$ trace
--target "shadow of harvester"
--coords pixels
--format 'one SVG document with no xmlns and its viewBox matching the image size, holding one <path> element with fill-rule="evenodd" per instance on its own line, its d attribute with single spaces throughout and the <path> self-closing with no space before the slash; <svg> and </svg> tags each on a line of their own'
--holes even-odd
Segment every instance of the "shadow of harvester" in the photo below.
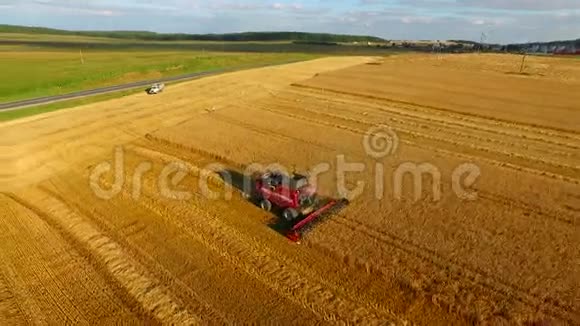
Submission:
<svg viewBox="0 0 580 326">
<path fill-rule="evenodd" d="M 244 175 L 244 174 L 232 169 L 225 169 L 218 172 L 221 179 L 226 183 L 230 185 L 239 191 L 247 201 L 260 208 L 260 198 L 257 197 L 255 189 L 256 189 L 256 185 L 255 181 L 259 174 L 249 175 Z M 282 210 L 273 206 L 272 211 L 273 216 L 271 220 L 268 224 L 269 227 L 280 234 L 285 236 L 288 231 L 292 229 L 293 225 L 282 217 Z"/>
</svg>

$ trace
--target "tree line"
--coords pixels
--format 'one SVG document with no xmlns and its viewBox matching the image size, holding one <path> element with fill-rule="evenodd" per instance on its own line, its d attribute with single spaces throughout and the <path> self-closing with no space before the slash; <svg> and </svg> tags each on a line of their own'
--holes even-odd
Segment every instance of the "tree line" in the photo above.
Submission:
<svg viewBox="0 0 580 326">
<path fill-rule="evenodd" d="M 17 33 L 38 34 L 86 36 L 149 41 L 237 41 L 241 42 L 256 41 L 287 41 L 308 42 L 331 43 L 368 42 L 383 42 L 384 40 L 378 37 L 359 35 L 348 35 L 321 33 L 291 32 L 250 32 L 218 34 L 196 34 L 176 33 L 170 34 L 141 31 L 72 31 L 55 29 L 40 27 L 33 27 L 9 25 L 0 25 L 0 33 Z"/>
</svg>

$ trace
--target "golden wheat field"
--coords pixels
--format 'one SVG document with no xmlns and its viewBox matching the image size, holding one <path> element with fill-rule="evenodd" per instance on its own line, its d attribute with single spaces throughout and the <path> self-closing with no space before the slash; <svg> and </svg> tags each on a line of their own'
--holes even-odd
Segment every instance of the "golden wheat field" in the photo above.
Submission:
<svg viewBox="0 0 580 326">
<path fill-rule="evenodd" d="M 0 325 L 37 324 L 303 324 L 325 323 L 409 325 L 498 324 L 580 324 L 580 60 L 530 56 L 522 73 L 520 55 L 402 55 L 383 58 L 337 57 L 231 73 L 171 86 L 159 96 L 140 94 L 0 124 Z M 339 159 L 364 166 L 363 171 L 347 173 L 344 183 L 349 190 L 359 187 L 349 206 L 313 229 L 299 245 L 290 242 L 273 227 L 276 217 L 244 199 L 235 186 L 229 199 L 223 171 L 238 177 L 248 165 L 276 163 L 302 172 L 326 162 L 330 170 L 319 177 L 319 192 L 337 197 Z M 375 126 L 387 127 L 398 142 L 387 155 L 369 156 L 364 140 Z M 436 168 L 437 173 L 405 174 L 396 185 L 398 168 L 406 164 Z M 163 179 L 185 196 L 176 199 L 161 191 Z M 478 170 L 476 176 L 463 181 L 460 166 Z M 92 181 L 102 189 L 113 190 L 108 198 L 96 195 Z M 470 196 L 461 196 L 455 187 L 461 181 Z M 178 175 L 167 174 L 167 166 L 180 166 Z M 92 179 L 95 169 L 108 167 L 98 178 Z"/>
</svg>

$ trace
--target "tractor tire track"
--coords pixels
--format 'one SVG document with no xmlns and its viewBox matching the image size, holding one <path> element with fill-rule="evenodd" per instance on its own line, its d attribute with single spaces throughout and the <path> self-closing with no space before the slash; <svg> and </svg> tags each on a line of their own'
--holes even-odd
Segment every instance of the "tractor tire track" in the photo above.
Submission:
<svg viewBox="0 0 580 326">
<path fill-rule="evenodd" d="M 536 175 L 580 185 L 580 179 L 559 174 L 543 170 L 540 170 L 519 165 L 495 160 L 489 158 L 460 153 L 455 151 L 446 150 L 422 144 L 420 142 L 416 142 L 403 139 L 400 139 L 400 143 L 419 148 L 423 148 L 444 154 L 458 157 L 465 159 L 485 162 L 499 167 L 512 169 L 517 171 L 521 171 Z M 322 125 L 333 127 L 339 129 L 346 130 L 360 135 L 364 135 L 368 131 L 322 120 L 314 119 L 309 116 L 308 121 Z M 278 114 L 298 120 L 304 120 L 303 116 L 286 113 L 278 112 Z M 420 136 L 420 137 L 450 143 L 444 139 L 433 137 L 424 137 Z M 335 118 L 343 121 L 356 122 L 360 124 L 365 122 L 353 121 L 347 118 L 339 118 Z M 263 108 L 260 109 L 270 111 L 276 114 L 275 110 Z M 408 134 L 412 136 L 414 134 L 410 133 Z M 469 146 L 473 148 L 477 146 Z M 541 163 L 545 163 L 543 160 Z M 402 130 L 396 129 L 398 131 Z"/>
<path fill-rule="evenodd" d="M 119 244 L 129 253 L 131 257 L 137 260 L 139 264 L 147 267 L 147 272 L 153 274 L 155 278 L 161 281 L 164 286 L 178 290 L 171 293 L 177 296 L 180 301 L 184 303 L 186 309 L 194 313 L 201 318 L 204 322 L 232 324 L 232 321 L 228 320 L 225 315 L 221 314 L 214 309 L 201 298 L 190 288 L 156 260 L 151 255 L 130 243 L 128 240 L 129 236 L 120 237 L 114 230 L 112 225 L 99 213 L 94 209 L 90 211 L 86 209 L 81 205 L 74 203 L 69 199 L 66 199 L 56 192 L 44 186 L 38 186 L 41 190 L 60 201 L 72 211 L 76 211 L 90 219 L 99 229 L 104 231 L 112 240 Z"/>
<path fill-rule="evenodd" d="M 487 200 L 501 205 L 505 207 L 516 207 L 522 211 L 534 214 L 540 216 L 549 218 L 567 225 L 575 226 L 578 216 L 569 213 L 565 211 L 545 208 L 534 204 L 499 194 L 478 190 L 478 197 L 484 200 Z"/>
<path fill-rule="evenodd" d="M 489 120 L 495 121 L 506 125 L 507 126 L 518 128 L 526 128 L 527 131 L 530 128 L 537 128 L 541 130 L 545 130 L 546 134 L 552 136 L 559 135 L 568 139 L 572 139 L 576 141 L 580 141 L 580 132 L 563 128 L 551 127 L 529 123 L 515 122 L 498 118 L 470 113 L 460 112 L 445 108 L 423 105 L 415 103 L 391 99 L 383 97 L 344 91 L 331 89 L 327 88 L 296 83 L 294 83 L 290 86 L 306 89 L 309 89 L 336 94 L 381 101 L 382 102 L 392 103 L 424 108 L 430 110 L 443 112 Z"/>
<path fill-rule="evenodd" d="M 145 311 L 152 317 L 161 322 L 175 324 L 200 324 L 200 319 L 196 316 L 192 315 L 177 303 L 171 297 L 156 280 L 152 279 L 140 264 L 136 263 L 123 250 L 119 245 L 103 234 L 77 214 L 69 210 L 62 202 L 39 191 L 31 191 L 32 195 L 45 207 L 51 208 L 49 213 L 45 213 L 34 205 L 14 195 L 7 195 L 12 199 L 41 217 L 67 239 L 73 243 L 75 248 L 79 248 L 88 257 L 94 257 L 90 259 L 97 264 L 103 272 L 109 274 L 126 293 L 131 299 L 135 308 Z"/>
<path fill-rule="evenodd" d="M 442 134 L 446 134 L 460 138 L 472 139 L 475 144 L 488 143 L 501 145 L 507 148 L 519 147 L 526 150 L 531 150 L 528 145 L 516 143 L 512 143 L 501 140 L 470 135 L 460 131 L 452 131 L 448 129 L 438 128 L 434 128 L 425 124 L 411 122 L 389 117 L 389 121 L 397 123 L 397 126 L 389 125 L 398 131 L 416 137 L 423 138 L 435 141 L 444 142 L 465 147 L 469 147 L 481 151 L 491 153 L 495 153 L 537 162 L 543 164 L 551 165 L 558 168 L 573 169 L 580 169 L 578 166 L 564 164 L 552 161 L 548 161 L 543 158 L 529 155 L 517 154 L 511 151 L 508 152 L 495 150 L 488 147 L 477 146 L 462 142 L 450 142 L 447 137 L 444 138 L 431 136 L 424 133 L 419 133 L 411 129 L 400 127 L 411 125 L 417 127 L 417 130 L 431 130 Z M 292 111 L 302 111 L 306 112 L 309 118 L 316 115 L 351 121 L 355 123 L 371 126 L 377 125 L 376 122 L 367 121 L 359 119 L 348 118 L 343 115 L 336 115 L 308 109 L 291 107 L 283 107 L 288 109 L 292 108 Z M 570 157 L 574 155 L 569 152 L 559 152 L 537 148 L 533 148 L 533 150 L 552 156 L 557 156 Z M 285 111 L 280 111 L 262 106 L 262 110 L 286 116 L 293 116 Z M 300 115 L 292 115 L 296 117 Z"/>
<path fill-rule="evenodd" d="M 141 320 L 155 324 L 155 320 L 132 304 L 131 298 L 124 297 L 125 293 L 122 288 L 116 286 L 116 282 L 104 274 L 89 261 L 74 247 L 48 224 L 32 210 L 7 195 L 4 202 L 8 215 L 0 227 L 5 238 L 2 244 L 3 249 L 1 253 L 3 263 L 0 267 L 9 280 L 27 317 L 28 321 L 41 324 L 82 323 L 98 323 L 114 315 L 127 320 Z M 86 301 L 79 297 L 79 293 L 90 296 L 95 301 Z"/>
<path fill-rule="evenodd" d="M 245 167 L 244 165 L 238 162 L 233 161 L 224 156 L 197 148 L 174 142 L 161 137 L 156 136 L 152 134 L 148 134 L 144 137 L 150 141 L 168 147 L 186 151 L 199 155 L 220 161 L 229 165 L 233 166 L 237 168 L 244 169 Z"/>
<path fill-rule="evenodd" d="M 243 122 L 237 119 L 215 113 L 210 115 L 213 119 L 221 121 L 230 124 L 243 127 L 256 133 L 269 137 L 276 137 L 280 139 L 286 139 L 303 143 L 316 147 L 320 148 L 324 150 L 333 152 L 335 149 L 316 142 L 307 140 L 292 136 L 280 133 L 264 126 L 263 128 L 259 128 L 251 124 Z"/>
<path fill-rule="evenodd" d="M 524 155 L 512 152 L 495 150 L 488 147 L 479 146 L 468 143 L 450 141 L 449 138 L 445 138 L 433 136 L 426 134 L 417 132 L 413 130 L 397 126 L 398 127 L 392 127 L 398 132 L 409 135 L 416 138 L 421 138 L 442 143 L 447 143 L 456 146 L 460 146 L 483 152 L 494 154 L 499 154 L 541 164 L 550 166 L 561 169 L 576 170 L 580 171 L 580 166 L 576 166 L 568 165 L 556 162 L 548 161 L 540 157 L 535 157 L 528 155 Z M 319 112 L 301 108 L 293 108 L 293 111 L 305 111 L 309 113 L 308 119 L 313 122 L 312 115 L 320 115 L 338 120 L 349 121 L 354 123 L 361 124 L 371 127 L 377 124 L 369 121 L 368 121 Z M 282 116 L 288 116 L 297 119 L 305 119 L 305 116 L 301 118 L 301 116 L 283 111 L 279 111 L 262 106 L 261 109 L 269 112 L 276 113 Z M 470 136 L 466 136 L 464 137 L 490 142 L 482 138 L 478 139 Z M 454 136 L 462 136 L 459 133 Z M 398 121 L 402 123 L 404 121 Z"/>
<path fill-rule="evenodd" d="M 446 273 L 450 279 L 457 281 L 463 281 L 467 279 L 474 284 L 477 284 L 504 297 L 511 297 L 528 306 L 536 310 L 542 308 L 542 305 L 549 303 L 550 309 L 543 308 L 544 312 L 555 318 L 563 320 L 572 323 L 580 318 L 580 312 L 573 310 L 573 307 L 560 303 L 558 299 L 549 297 L 541 297 L 532 293 L 516 285 L 502 280 L 476 267 L 452 261 L 441 255 L 431 249 L 421 246 L 397 236 L 389 232 L 380 230 L 373 226 L 367 224 L 359 221 L 344 218 L 331 220 L 331 223 L 338 224 L 357 233 L 363 233 L 370 238 L 390 247 L 403 251 L 406 254 L 424 261 L 433 266 Z M 492 280 L 492 282 L 481 281 L 482 279 Z M 380 267 L 375 267 L 380 270 Z M 514 292 L 517 293 L 514 297 Z"/>
<path fill-rule="evenodd" d="M 390 121 L 394 121 L 406 123 L 410 120 L 416 121 L 412 123 L 420 128 L 434 126 L 440 126 L 435 130 L 444 131 L 450 128 L 466 129 L 483 133 L 488 136 L 495 136 L 499 135 L 515 139 L 538 142 L 540 144 L 533 144 L 535 150 L 567 157 L 575 153 L 566 150 L 572 149 L 575 150 L 580 149 L 580 145 L 572 143 L 565 143 L 560 140 L 553 140 L 543 137 L 536 137 L 537 131 L 530 134 L 518 133 L 511 133 L 506 129 L 501 129 L 499 125 L 492 125 L 488 128 L 483 127 L 486 123 L 490 123 L 493 121 L 469 121 L 465 119 L 449 116 L 444 116 L 440 119 L 434 119 L 432 114 L 425 113 L 421 114 L 411 114 L 412 110 L 408 110 L 404 111 L 395 107 L 386 108 L 382 106 L 378 106 L 367 103 L 360 103 L 345 101 L 336 98 L 331 101 L 321 99 L 308 93 L 302 94 L 302 103 L 310 99 L 310 105 L 315 106 L 317 110 L 307 109 L 303 106 L 299 107 L 300 109 L 312 111 L 319 114 L 323 110 L 337 112 L 335 111 L 344 112 L 353 115 L 360 116 L 362 109 L 374 111 L 377 114 L 388 114 Z M 277 98 L 277 106 L 285 106 L 294 110 L 298 108 L 295 102 L 287 98 Z M 531 144 L 527 144 L 516 142 L 507 142 L 497 139 L 489 139 L 490 142 L 495 142 L 499 144 L 511 145 L 529 149 Z M 555 151 L 545 147 L 546 143 L 554 147 L 563 147 L 562 151 Z M 485 140 L 489 138 L 477 137 L 473 137 L 477 139 Z M 396 116 L 402 118 L 403 120 L 391 117 Z M 462 133 L 462 137 L 471 136 Z M 332 102 L 332 111 L 329 107 Z"/>
</svg>

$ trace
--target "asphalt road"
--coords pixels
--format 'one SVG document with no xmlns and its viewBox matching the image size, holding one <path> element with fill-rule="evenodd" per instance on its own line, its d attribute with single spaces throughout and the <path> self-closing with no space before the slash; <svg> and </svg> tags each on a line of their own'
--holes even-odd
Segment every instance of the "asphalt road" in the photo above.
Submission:
<svg viewBox="0 0 580 326">
<path fill-rule="evenodd" d="M 153 80 L 142 81 L 113 86 L 104 87 L 65 94 L 60 95 L 43 97 L 4 103 L 0 103 L 0 111 L 5 111 L 16 110 L 39 105 L 47 104 L 91 96 L 139 88 L 143 88 L 143 92 L 149 86 L 155 83 L 177 82 L 191 80 L 207 76 L 219 74 L 244 69 L 272 66 L 297 62 L 297 60 L 274 64 L 258 65 L 243 67 L 230 68 L 199 72 Z"/>
<path fill-rule="evenodd" d="M 31 99 L 5 103 L 0 103 L 0 111 L 5 111 L 19 109 L 39 105 L 46 104 L 79 98 L 96 95 L 121 91 L 138 88 L 145 88 L 155 83 L 162 82 L 167 82 L 184 81 L 199 78 L 204 76 L 213 75 L 225 72 L 225 70 L 217 70 L 219 71 L 201 72 L 195 73 L 171 77 L 155 80 L 151 80 L 135 82 L 119 85 L 99 88 L 54 96 L 42 97 Z"/>
</svg>

